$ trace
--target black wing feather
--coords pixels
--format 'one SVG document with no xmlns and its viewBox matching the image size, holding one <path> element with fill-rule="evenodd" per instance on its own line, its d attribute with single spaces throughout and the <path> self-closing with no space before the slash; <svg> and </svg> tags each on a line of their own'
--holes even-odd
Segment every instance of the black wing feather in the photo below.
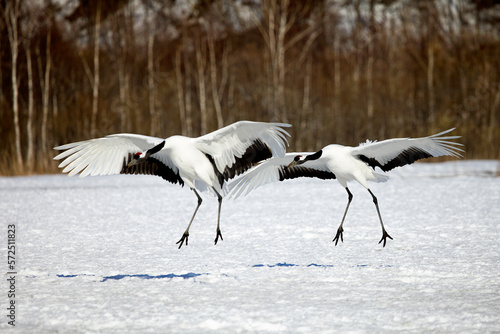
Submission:
<svg viewBox="0 0 500 334">
<path fill-rule="evenodd" d="M 176 173 L 170 168 L 157 159 L 150 157 L 144 161 L 138 164 L 129 167 L 128 164 L 133 158 L 133 154 L 129 154 L 127 158 L 124 161 L 122 169 L 120 174 L 135 174 L 154 175 L 159 176 L 171 183 L 176 184 L 178 183 L 182 186 L 184 186 L 184 182 L 180 177 L 178 173 Z"/>
<path fill-rule="evenodd" d="M 235 177 L 236 176 L 241 174 L 257 164 L 261 161 L 266 160 L 272 157 L 272 152 L 268 145 L 261 140 L 257 139 L 249 146 L 243 155 L 239 158 L 235 156 L 235 163 L 229 168 L 227 166 L 222 174 L 224 180 L 226 181 Z"/>
<path fill-rule="evenodd" d="M 280 181 L 284 181 L 286 179 L 292 179 L 302 177 L 306 177 L 317 178 L 325 180 L 330 179 L 336 179 L 335 174 L 331 172 L 318 170 L 316 169 L 304 167 L 305 166 L 293 166 L 289 168 L 285 166 L 280 166 L 279 173 Z"/>
<path fill-rule="evenodd" d="M 428 158 L 433 156 L 433 155 L 422 149 L 415 147 L 411 147 L 401 152 L 398 156 L 397 156 L 383 165 L 378 161 L 374 158 L 369 158 L 364 155 L 358 155 L 358 158 L 367 164 L 374 169 L 377 167 L 381 168 L 385 172 L 386 172 L 395 168 L 411 164 L 420 159 Z"/>
</svg>

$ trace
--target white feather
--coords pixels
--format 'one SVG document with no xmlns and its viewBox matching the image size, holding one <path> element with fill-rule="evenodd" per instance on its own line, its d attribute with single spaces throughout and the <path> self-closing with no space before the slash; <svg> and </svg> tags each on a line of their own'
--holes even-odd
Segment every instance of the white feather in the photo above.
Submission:
<svg viewBox="0 0 500 334">
<path fill-rule="evenodd" d="M 134 134 L 116 134 L 101 138 L 67 144 L 55 147 L 56 150 L 67 150 L 54 157 L 55 161 L 64 159 L 59 166 L 60 168 L 65 167 L 62 172 L 72 176 L 81 173 L 79 177 L 102 175 L 119 174 L 128 155 L 147 150 L 162 142 L 165 139 Z"/>
<path fill-rule="evenodd" d="M 305 156 L 313 154 L 314 152 L 295 152 L 291 153 L 287 153 L 284 157 L 280 157 L 269 159 L 261 163 L 230 183 L 228 186 L 229 197 L 235 199 L 241 196 L 245 196 L 253 190 L 259 187 L 272 182 L 280 181 L 280 170 L 291 163 L 297 155 Z M 328 166 L 326 164 L 324 159 L 317 159 L 319 160 L 309 161 L 301 165 L 302 168 L 307 168 L 322 171 L 329 172 Z"/>
<path fill-rule="evenodd" d="M 277 123 L 266 123 L 246 121 L 240 121 L 203 136 L 195 139 L 197 148 L 201 151 L 211 155 L 214 159 L 217 169 L 222 173 L 226 167 L 231 168 L 235 162 L 235 157 L 241 157 L 252 144 L 255 140 L 259 139 L 269 147 L 273 155 L 279 157 L 284 155 L 286 148 L 288 133 L 281 128 L 288 127 L 292 125 Z"/>
<path fill-rule="evenodd" d="M 464 151 L 458 147 L 463 145 L 459 143 L 450 141 L 448 140 L 460 138 L 460 136 L 441 136 L 454 130 L 453 128 L 431 136 L 420 138 L 398 138 L 372 142 L 363 144 L 357 147 L 352 148 L 352 155 L 363 155 L 369 158 L 374 158 L 382 165 L 383 165 L 395 158 L 403 152 L 411 148 L 416 148 L 425 151 L 434 157 L 448 155 L 456 157 L 461 157 L 460 152 Z"/>
</svg>

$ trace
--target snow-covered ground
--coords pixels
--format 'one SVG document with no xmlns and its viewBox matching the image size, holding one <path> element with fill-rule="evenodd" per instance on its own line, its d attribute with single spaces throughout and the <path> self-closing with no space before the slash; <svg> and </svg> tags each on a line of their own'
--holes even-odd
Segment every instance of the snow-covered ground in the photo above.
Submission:
<svg viewBox="0 0 500 334">
<path fill-rule="evenodd" d="M 218 201 L 206 197 L 191 228 L 189 245 L 178 249 L 175 243 L 182 235 L 196 204 L 193 192 L 155 177 L 124 176 L 69 178 L 63 175 L 0 178 L 0 251 L 4 259 L 0 267 L 7 273 L 7 226 L 14 224 L 16 229 L 16 333 L 236 333 L 240 332 L 369 333 L 459 333 L 494 333 L 500 329 L 500 177 L 495 176 L 499 168 L 498 161 L 460 161 L 444 163 L 419 163 L 392 171 L 389 183 L 372 184 L 372 190 L 378 198 L 386 229 L 393 238 L 384 249 L 378 243 L 382 233 L 370 194 L 354 182 L 350 187 L 354 197 L 345 223 L 344 242 L 335 247 L 332 241 L 347 202 L 346 192 L 334 181 L 301 179 L 267 185 L 236 201 L 223 201 L 221 227 L 224 240 L 214 245 Z M 7 315 L 9 282 L 3 278 L 0 290 L 0 333 L 10 328 Z"/>
</svg>

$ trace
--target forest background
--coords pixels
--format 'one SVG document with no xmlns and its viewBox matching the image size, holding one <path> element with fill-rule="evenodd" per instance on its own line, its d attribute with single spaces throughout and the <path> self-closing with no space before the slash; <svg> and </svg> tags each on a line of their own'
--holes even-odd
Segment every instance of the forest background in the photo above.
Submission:
<svg viewBox="0 0 500 334">
<path fill-rule="evenodd" d="M 290 151 L 315 151 L 330 143 L 355 145 L 366 139 L 425 136 L 453 127 L 466 148 L 465 157 L 471 159 L 500 159 L 500 3 L 492 0 L 303 0 L 196 0 L 174 1 L 146 0 L 1 0 L 0 5 L 0 176 L 56 172 L 53 146 L 124 131 L 164 137 L 176 134 L 198 136 L 239 120 L 291 122 Z"/>
</svg>

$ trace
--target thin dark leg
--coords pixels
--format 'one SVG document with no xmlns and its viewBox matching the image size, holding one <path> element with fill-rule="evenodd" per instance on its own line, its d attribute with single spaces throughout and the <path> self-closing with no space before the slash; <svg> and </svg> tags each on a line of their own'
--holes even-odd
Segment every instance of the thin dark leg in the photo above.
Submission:
<svg viewBox="0 0 500 334">
<path fill-rule="evenodd" d="M 368 189 L 368 190 L 371 195 L 373 199 L 374 205 L 375 203 L 376 208 L 379 218 L 382 230 L 382 235 L 383 233 L 381 240 L 379 241 L 379 245 L 383 240 L 383 247 L 385 247 L 386 243 L 386 238 L 390 238 L 392 240 L 393 238 L 386 232 L 381 216 L 378 204 L 378 201 L 374 194 L 372 193 L 370 189 Z"/>
<path fill-rule="evenodd" d="M 196 195 L 198 199 L 198 203 L 196 208 L 190 221 L 186 230 L 181 238 L 176 244 L 180 244 L 178 248 L 180 249 L 185 241 L 186 243 L 186 247 L 188 244 L 189 230 L 191 225 L 200 206 L 202 202 L 202 199 L 196 190 L 194 188 L 192 189 Z"/>
<path fill-rule="evenodd" d="M 221 211 L 222 197 L 214 188 L 214 190 L 217 195 L 219 204 L 218 207 L 218 218 L 217 225 L 215 242 L 214 244 L 216 245 L 218 241 L 219 236 L 221 240 L 223 240 L 222 235 L 220 229 L 220 217 Z"/>
<path fill-rule="evenodd" d="M 343 224 L 349 207 L 352 200 L 353 196 L 349 189 L 347 187 L 345 188 L 348 194 L 348 201 L 342 220 L 340 225 L 338 229 L 335 237 L 332 241 L 332 242 L 335 241 L 335 246 L 336 246 L 339 240 L 339 236 L 340 238 L 340 239 L 343 243 Z"/>
</svg>

